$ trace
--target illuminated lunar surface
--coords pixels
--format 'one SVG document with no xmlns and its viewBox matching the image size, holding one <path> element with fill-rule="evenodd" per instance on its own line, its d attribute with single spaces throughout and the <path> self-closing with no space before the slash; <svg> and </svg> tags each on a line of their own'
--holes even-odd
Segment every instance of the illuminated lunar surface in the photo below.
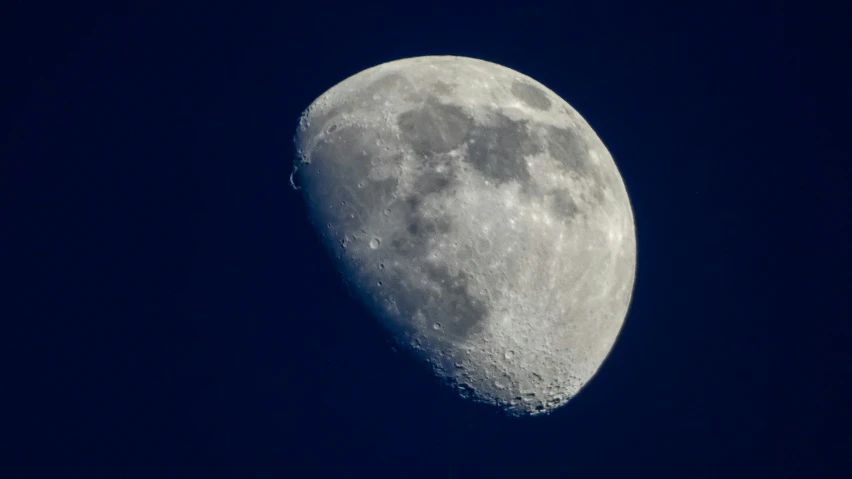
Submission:
<svg viewBox="0 0 852 479">
<path fill-rule="evenodd" d="M 636 248 L 633 216 L 625 186 L 609 151 L 584 119 L 572 107 L 542 84 L 514 70 L 481 60 L 450 56 L 431 56 L 399 60 L 367 69 L 341 82 L 319 97 L 303 114 L 295 139 L 297 155 L 291 180 L 306 201 L 310 219 L 352 290 L 401 343 L 432 364 L 434 372 L 470 399 L 492 403 L 512 415 L 541 414 L 565 403 L 592 378 L 613 346 L 626 316 L 634 283 Z"/>
</svg>

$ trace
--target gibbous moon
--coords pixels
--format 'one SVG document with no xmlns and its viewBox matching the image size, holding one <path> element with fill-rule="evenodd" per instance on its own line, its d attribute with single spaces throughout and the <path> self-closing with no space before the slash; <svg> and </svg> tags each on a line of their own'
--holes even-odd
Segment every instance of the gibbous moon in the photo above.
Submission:
<svg viewBox="0 0 852 479">
<path fill-rule="evenodd" d="M 625 318 L 632 293 L 636 262 L 636 244 L 633 215 L 625 186 L 610 153 L 586 121 L 564 100 L 534 79 L 500 65 L 466 57 L 428 56 L 393 61 L 367 69 L 341 82 L 316 99 L 303 114 L 295 138 L 297 152 L 291 181 L 305 199 L 310 218 L 351 289 L 400 342 L 431 364 L 435 373 L 470 399 L 492 403 L 511 415 L 544 414 L 568 401 L 592 378 L 614 345 Z"/>
</svg>

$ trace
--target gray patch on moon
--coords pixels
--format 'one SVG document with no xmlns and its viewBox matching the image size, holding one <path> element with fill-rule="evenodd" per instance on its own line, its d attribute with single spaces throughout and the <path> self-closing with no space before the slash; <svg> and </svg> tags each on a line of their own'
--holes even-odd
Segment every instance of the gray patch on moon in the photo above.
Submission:
<svg viewBox="0 0 852 479">
<path fill-rule="evenodd" d="M 579 134 L 572 129 L 560 128 L 548 126 L 546 128 L 547 133 L 546 138 L 548 145 L 548 149 L 552 157 L 560 162 L 565 169 L 574 171 L 580 174 L 585 174 L 588 170 L 588 156 L 586 142 Z"/>
<path fill-rule="evenodd" d="M 436 93 L 446 95 L 451 95 L 455 90 L 454 86 L 447 83 L 440 81 L 438 81 L 433 84 L 433 88 Z"/>
<path fill-rule="evenodd" d="M 410 91 L 411 84 L 406 77 L 398 73 L 391 73 L 381 77 L 366 87 L 358 97 L 360 106 L 373 100 L 374 95 L 381 97 L 389 91 L 393 91 L 397 90 L 404 91 Z"/>
<path fill-rule="evenodd" d="M 447 266 L 429 260 L 430 242 L 434 238 L 452 233 L 453 229 L 450 217 L 446 215 L 431 217 L 424 215 L 421 208 L 421 199 L 417 196 L 411 196 L 393 206 L 394 214 L 400 216 L 406 227 L 402 230 L 395 230 L 390 239 L 389 245 L 394 257 L 410 258 L 412 269 L 420 272 L 428 282 L 425 289 L 432 292 L 427 294 L 422 291 L 415 297 L 407 298 L 408 317 L 416 316 L 418 310 L 421 316 L 428 318 L 441 318 L 440 334 L 456 342 L 465 340 L 471 332 L 477 331 L 483 321 L 488 317 L 489 311 L 488 307 L 472 295 L 468 288 L 469 279 L 467 274 L 460 271 L 454 275 Z"/>
<path fill-rule="evenodd" d="M 607 187 L 600 168 L 591 164 L 589 158 L 589 142 L 581 135 L 572 129 L 547 126 L 546 131 L 546 139 L 549 152 L 552 158 L 556 159 L 566 172 L 588 180 L 590 184 L 588 192 L 590 196 L 583 198 L 591 204 L 601 204 L 605 199 L 604 191 Z"/>
<path fill-rule="evenodd" d="M 413 191 L 423 195 L 436 194 L 448 189 L 452 186 L 455 180 L 454 175 L 454 165 L 450 161 L 440 163 L 441 168 L 432 167 L 423 169 L 415 181 Z"/>
<path fill-rule="evenodd" d="M 441 103 L 431 97 L 422 107 L 399 114 L 398 124 L 404 139 L 417 154 L 425 157 L 438 153 L 444 153 L 454 150 L 467 140 L 467 154 L 465 158 L 474 168 L 497 184 L 514 181 L 524 184 L 529 181 L 530 175 L 523 156 L 543 151 L 542 147 L 531 136 L 528 130 L 526 121 L 516 121 L 497 111 L 493 111 L 493 125 L 474 125 L 472 119 L 458 106 Z"/>
<path fill-rule="evenodd" d="M 564 189 L 554 190 L 546 195 L 550 198 L 549 206 L 551 211 L 558 217 L 566 221 L 570 221 L 575 218 L 579 211 L 577 204 L 573 200 L 569 191 Z"/>
<path fill-rule="evenodd" d="M 412 147 L 415 152 L 422 155 L 433 153 L 442 153 L 450 151 L 459 146 L 467 136 L 472 120 L 460 107 L 440 103 L 431 97 L 421 108 L 405 112 L 399 116 L 398 125 L 404 137 Z"/>
<path fill-rule="evenodd" d="M 527 184 L 531 178 L 524 156 L 541 152 L 542 148 L 529 134 L 526 121 L 516 121 L 499 112 L 494 112 L 494 125 L 476 125 L 471 129 L 466 159 L 472 166 L 486 177 L 494 181 L 498 184 L 516 180 L 520 184 Z"/>
<path fill-rule="evenodd" d="M 425 269 L 426 274 L 433 283 L 440 288 L 433 304 L 427 307 L 436 310 L 427 312 L 424 316 L 434 318 L 442 318 L 439 322 L 433 323 L 433 330 L 440 331 L 432 335 L 448 336 L 453 342 L 464 341 L 472 332 L 476 332 L 489 315 L 489 308 L 473 296 L 469 288 L 469 277 L 467 273 L 463 272 L 453 275 L 447 266 L 439 264 L 426 264 Z"/>
<path fill-rule="evenodd" d="M 551 107 L 552 103 L 547 97 L 547 96 L 542 90 L 535 86 L 525 82 L 515 81 L 512 85 L 511 91 L 513 95 L 527 105 L 533 108 L 546 111 Z"/>
<path fill-rule="evenodd" d="M 421 209 L 421 199 L 416 196 L 410 196 L 395 206 L 394 211 L 398 211 L 402 216 L 401 223 L 405 225 L 404 230 L 396 230 L 392 240 L 391 245 L 398 253 L 421 260 L 429 252 L 429 241 L 437 235 L 450 233 L 452 229 L 452 224 L 449 216 L 445 215 L 431 217 L 424 215 Z"/>
</svg>

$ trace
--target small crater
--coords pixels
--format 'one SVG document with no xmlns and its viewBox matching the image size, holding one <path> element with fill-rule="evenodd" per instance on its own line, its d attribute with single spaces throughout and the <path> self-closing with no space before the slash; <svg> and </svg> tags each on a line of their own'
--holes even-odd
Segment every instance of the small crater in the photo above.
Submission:
<svg viewBox="0 0 852 479">
<path fill-rule="evenodd" d="M 504 353 L 504 357 L 508 360 L 510 360 L 514 358 L 515 354 L 516 353 L 512 350 L 508 350 Z"/>
<path fill-rule="evenodd" d="M 442 330 L 442 326 L 440 322 L 437 322 L 433 324 L 433 329 L 436 330 Z"/>
<path fill-rule="evenodd" d="M 381 241 L 379 238 L 372 238 L 369 243 L 369 247 L 374 250 L 379 248 Z"/>
</svg>

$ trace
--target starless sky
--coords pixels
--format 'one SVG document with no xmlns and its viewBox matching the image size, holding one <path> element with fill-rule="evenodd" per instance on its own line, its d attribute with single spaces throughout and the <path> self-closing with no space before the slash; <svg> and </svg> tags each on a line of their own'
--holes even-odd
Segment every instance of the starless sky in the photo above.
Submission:
<svg viewBox="0 0 852 479">
<path fill-rule="evenodd" d="M 12 276 L 3 315 L 5 352 L 5 449 L 16 472 L 2 477 L 435 477 L 638 477 L 674 478 L 767 477 L 837 478 L 852 475 L 849 289 L 849 147 L 848 7 L 776 2 L 521 3 L 511 8 L 475 3 L 367 5 L 151 1 L 86 3 L 20 2 L 4 7 L 2 34 L 5 123 L 0 144 L 10 203 L 3 270 Z M 394 58 L 448 53 L 485 59 L 528 74 L 562 96 L 586 118 L 613 154 L 630 195 L 637 227 L 638 267 L 633 298 L 623 332 L 597 377 L 567 406 L 546 417 L 508 420 L 455 397 L 410 358 L 391 349 L 387 336 L 346 292 L 305 219 L 303 205 L 288 184 L 297 116 L 316 96 L 356 72 Z"/>
</svg>

